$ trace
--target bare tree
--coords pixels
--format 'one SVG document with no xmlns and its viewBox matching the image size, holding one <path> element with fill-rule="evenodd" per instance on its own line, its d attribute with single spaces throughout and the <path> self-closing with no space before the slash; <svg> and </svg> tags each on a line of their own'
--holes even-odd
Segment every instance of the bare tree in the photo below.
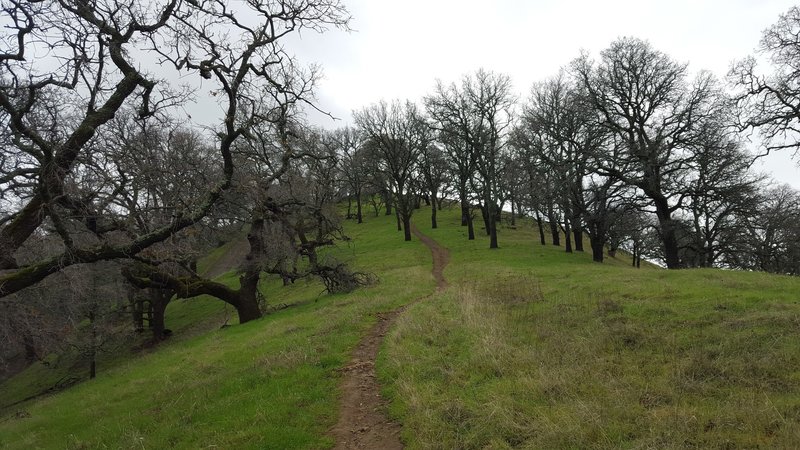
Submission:
<svg viewBox="0 0 800 450">
<path fill-rule="evenodd" d="M 497 205 L 499 160 L 511 122 L 511 112 L 514 102 L 511 90 L 511 82 L 508 76 L 482 70 L 478 70 L 474 75 L 464 76 L 460 87 L 454 83 L 447 87 L 437 81 L 436 92 L 425 99 L 427 109 L 433 120 L 434 127 L 440 133 L 455 152 L 466 152 L 452 160 L 462 169 L 475 169 L 481 180 L 471 180 L 480 191 L 487 233 L 490 237 L 490 248 L 498 248 L 497 229 L 496 218 L 500 212 Z"/>
<path fill-rule="evenodd" d="M 6 200 L 0 219 L 0 268 L 9 270 L 0 276 L 0 295 L 6 295 L 36 283 L 65 266 L 110 259 L 129 258 L 204 218 L 231 185 L 234 168 L 231 148 L 239 138 L 249 138 L 249 130 L 258 123 L 280 121 L 289 105 L 309 102 L 317 70 L 303 71 L 281 45 L 282 38 L 301 29 L 324 30 L 327 26 L 346 27 L 350 17 L 338 0 L 302 2 L 244 3 L 242 14 L 231 11 L 224 2 L 163 0 L 125 2 L 113 0 L 97 3 L 60 1 L 24 2 L 6 0 L 3 10 L 13 28 L 14 37 L 1 41 L 0 118 L 10 131 L 4 135 L 0 165 L 0 187 Z M 69 223 L 80 213 L 64 187 L 77 177 L 76 164 L 82 156 L 86 161 L 104 157 L 99 148 L 90 148 L 89 144 L 123 106 L 131 107 L 143 119 L 155 117 L 167 107 L 182 101 L 186 94 L 146 72 L 138 59 L 143 54 L 155 55 L 163 69 L 172 66 L 176 71 L 193 73 L 209 82 L 224 112 L 214 144 L 220 156 L 222 178 L 208 188 L 195 209 L 175 208 L 170 223 L 144 233 L 131 232 L 122 222 L 99 217 L 102 232 L 117 230 L 127 235 L 127 240 L 113 243 L 102 240 L 87 247 L 76 246 Z M 62 238 L 61 252 L 20 265 L 18 249 L 46 226 Z M 36 45 L 48 45 L 51 60 L 26 61 L 26 56 Z"/>
<path fill-rule="evenodd" d="M 356 218 L 358 224 L 363 223 L 363 216 L 362 207 L 365 200 L 364 195 L 370 184 L 370 170 L 368 157 L 356 130 L 349 127 L 345 127 L 332 132 L 331 139 L 337 149 L 341 162 L 340 168 L 342 180 L 348 192 L 348 198 L 355 198 L 356 204 Z"/>
<path fill-rule="evenodd" d="M 742 130 L 756 129 L 765 144 L 766 151 L 788 149 L 793 150 L 796 157 L 800 148 L 800 7 L 795 6 L 780 16 L 777 22 L 765 30 L 759 43 L 757 57 L 752 56 L 734 64 L 728 77 L 736 90 L 735 99 L 739 108 L 739 125 Z M 772 73 L 766 74 L 759 72 L 759 57 L 772 67 Z"/>
<path fill-rule="evenodd" d="M 421 174 L 421 181 L 424 188 L 429 196 L 429 201 L 431 208 L 431 225 L 433 229 L 437 228 L 437 212 L 439 200 L 439 194 L 445 182 L 447 175 L 447 162 L 443 151 L 436 144 L 431 144 L 422 150 L 419 165 L 419 170 Z"/>
<path fill-rule="evenodd" d="M 687 67 L 651 47 L 647 42 L 631 38 L 623 38 L 612 43 L 610 47 L 602 52 L 600 62 L 596 65 L 585 55 L 574 63 L 574 71 L 586 93 L 587 104 L 600 115 L 602 124 L 614 137 L 619 148 L 598 166 L 598 171 L 639 189 L 649 198 L 657 217 L 667 267 L 672 269 L 681 267 L 677 232 L 678 224 L 674 217 L 675 212 L 681 208 L 686 197 L 685 180 L 691 166 L 690 146 L 696 138 L 703 119 L 717 106 L 718 90 L 714 80 L 709 74 L 701 73 L 691 85 L 687 85 Z"/>
<path fill-rule="evenodd" d="M 748 214 L 739 216 L 737 223 L 743 233 L 742 239 L 736 245 L 727 247 L 723 259 L 730 267 L 784 274 L 800 275 L 800 193 L 786 184 L 760 190 L 756 209 Z"/>
<path fill-rule="evenodd" d="M 353 113 L 356 123 L 368 142 L 380 156 L 380 164 L 392 187 L 392 199 L 404 232 L 405 241 L 411 241 L 410 221 L 415 204 L 414 178 L 416 168 L 422 152 L 429 145 L 431 138 L 427 124 L 415 105 L 410 102 L 402 103 L 395 101 L 390 104 L 383 101 Z"/>
<path fill-rule="evenodd" d="M 693 174 L 688 185 L 689 191 L 686 209 L 687 220 L 690 224 L 687 242 L 682 243 L 681 259 L 686 266 L 712 267 L 718 264 L 723 255 L 730 252 L 740 239 L 741 232 L 736 222 L 738 217 L 751 215 L 758 207 L 757 190 L 764 180 L 750 171 L 752 157 L 742 149 L 737 136 L 729 131 L 723 123 L 710 121 L 705 124 L 706 129 L 701 133 L 693 151 Z"/>
</svg>

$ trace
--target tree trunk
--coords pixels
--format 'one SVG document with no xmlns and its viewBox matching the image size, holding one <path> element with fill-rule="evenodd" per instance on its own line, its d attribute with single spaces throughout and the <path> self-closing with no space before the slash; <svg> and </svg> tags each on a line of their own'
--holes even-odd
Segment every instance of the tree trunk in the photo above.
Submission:
<svg viewBox="0 0 800 450">
<path fill-rule="evenodd" d="M 512 198 L 510 201 L 511 209 L 511 226 L 515 226 L 516 225 L 515 216 L 515 203 Z"/>
<path fill-rule="evenodd" d="M 247 269 L 240 277 L 240 282 L 241 286 L 239 291 L 236 308 L 240 324 L 259 318 L 262 316 L 258 300 L 258 291 L 257 287 L 260 273 L 259 268 L 256 266 Z"/>
<path fill-rule="evenodd" d="M 129 296 L 130 300 L 129 300 L 131 307 L 133 324 L 135 332 L 140 332 L 144 330 L 144 301 L 136 296 L 136 294 L 132 294 Z"/>
<path fill-rule="evenodd" d="M 582 228 L 580 225 L 580 219 L 575 219 L 572 223 L 573 228 L 574 246 L 575 251 L 584 252 L 583 243 L 583 237 Z"/>
<path fill-rule="evenodd" d="M 602 263 L 604 259 L 603 250 L 604 252 L 604 243 L 601 238 L 590 233 L 590 243 L 592 250 L 592 257 L 593 261 Z"/>
<path fill-rule="evenodd" d="M 567 253 L 571 253 L 573 252 L 571 240 L 571 234 L 570 225 L 569 221 L 568 221 L 565 216 L 564 226 L 565 242 L 565 252 Z"/>
<path fill-rule="evenodd" d="M 544 231 L 543 222 L 541 217 L 539 213 L 537 211 L 536 215 L 536 219 L 540 240 L 541 245 L 546 245 L 545 233 Z"/>
<path fill-rule="evenodd" d="M 357 223 L 359 224 L 363 223 L 362 208 L 361 193 L 357 191 L 356 195 L 357 213 Z"/>
<path fill-rule="evenodd" d="M 347 196 L 348 202 L 346 218 L 348 220 L 352 218 L 352 211 L 351 213 L 352 205 L 352 196 L 350 195 Z"/>
<path fill-rule="evenodd" d="M 405 241 L 411 241 L 411 233 L 410 226 L 411 214 L 405 214 L 403 215 L 403 219 L 404 237 Z"/>
<path fill-rule="evenodd" d="M 475 240 L 474 223 L 474 221 L 470 210 L 467 215 L 468 238 L 468 240 Z"/>
<path fill-rule="evenodd" d="M 490 244 L 489 248 L 494 249 L 498 248 L 497 227 L 497 223 L 495 219 L 495 213 L 494 209 L 495 207 L 494 200 L 488 196 L 485 200 L 487 221 L 488 230 L 490 238 Z"/>
<path fill-rule="evenodd" d="M 391 201 L 392 197 L 391 193 L 387 194 L 384 198 L 386 213 L 385 215 L 388 216 L 392 215 L 392 205 Z"/>
<path fill-rule="evenodd" d="M 656 214 L 659 221 L 659 227 L 664 251 L 665 261 L 668 269 L 680 269 L 680 264 L 678 242 L 676 230 L 677 226 L 676 222 L 671 217 L 671 212 L 666 198 L 662 197 L 658 198 L 653 198 L 656 209 Z"/>
<path fill-rule="evenodd" d="M 250 251 L 247 256 L 244 271 L 240 276 L 240 288 L 236 295 L 235 301 L 232 305 L 236 308 L 240 324 L 262 317 L 258 298 L 259 300 L 258 284 L 260 276 L 261 268 L 258 262 L 261 256 L 265 254 L 266 248 L 262 234 L 264 227 L 264 219 L 260 212 L 259 214 L 255 215 L 251 223 L 251 228 L 248 234 L 248 241 L 250 245 Z"/>
<path fill-rule="evenodd" d="M 165 310 L 172 296 L 172 291 L 165 289 L 151 288 L 150 291 L 152 314 L 151 315 L 150 325 L 154 342 L 158 342 L 163 340 L 166 338 L 165 329 Z"/>
<path fill-rule="evenodd" d="M 434 201 L 430 202 L 431 208 L 431 217 L 432 229 L 436 229 L 437 227 L 437 207 L 436 203 L 437 193 L 434 189 L 431 193 L 431 198 Z"/>
<path fill-rule="evenodd" d="M 402 226 L 400 213 L 398 209 L 396 207 L 395 209 L 396 223 L 397 227 L 397 231 L 401 231 L 402 230 Z"/>
<path fill-rule="evenodd" d="M 556 217 L 552 205 L 548 205 L 548 215 L 549 223 L 552 239 L 552 245 L 556 246 L 560 246 L 560 235 L 558 221 Z"/>
<path fill-rule="evenodd" d="M 468 203 L 466 199 L 462 197 L 461 202 L 461 226 L 467 226 L 468 224 L 470 213 L 470 208 Z"/>
<path fill-rule="evenodd" d="M 487 235 L 491 235 L 491 231 L 490 222 L 492 221 L 490 214 L 488 210 L 489 208 L 488 204 L 485 200 L 481 206 L 481 210 L 482 218 L 484 222 L 484 229 Z"/>
</svg>

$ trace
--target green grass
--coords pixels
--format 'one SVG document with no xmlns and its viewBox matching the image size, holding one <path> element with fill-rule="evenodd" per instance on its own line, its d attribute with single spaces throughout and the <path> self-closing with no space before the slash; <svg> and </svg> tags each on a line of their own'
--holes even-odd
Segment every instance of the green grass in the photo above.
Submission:
<svg viewBox="0 0 800 450">
<path fill-rule="evenodd" d="M 453 209 L 440 214 L 440 229 L 430 231 L 425 208 L 414 217 L 420 229 L 451 250 L 448 289 L 411 305 L 397 320 L 379 355 L 378 368 L 392 416 L 403 423 L 402 438 L 409 448 L 797 448 L 800 440 L 800 279 L 765 274 L 711 270 L 666 271 L 652 267 L 633 269 L 626 254 L 597 265 L 587 253 L 565 254 L 561 248 L 540 245 L 531 225 L 500 229 L 500 249 L 490 251 L 485 235 L 470 243 Z M 433 292 L 429 251 L 418 242 L 404 243 L 392 217 L 366 215 L 363 225 L 346 224 L 353 241 L 332 253 L 380 276 L 380 284 L 345 295 L 324 295 L 318 282 L 299 282 L 286 288 L 274 277 L 260 286 L 271 305 L 294 305 L 247 324 L 221 328 L 222 323 L 236 324 L 235 312 L 216 299 L 204 298 L 173 301 L 167 312 L 167 326 L 177 334 L 157 350 L 141 352 L 102 372 L 99 378 L 54 395 L 23 404 L 0 419 L 0 448 L 327 448 L 333 445 L 326 433 L 336 420 L 340 371 L 360 337 L 375 323 L 375 313 L 408 304 Z M 235 273 L 220 276 L 235 286 Z"/>
<path fill-rule="evenodd" d="M 489 251 L 487 239 L 467 242 L 454 212 L 444 215 L 439 230 L 424 230 L 424 216 L 417 217 L 420 228 L 451 250 L 451 262 L 445 273 L 452 287 L 428 301 L 413 305 L 398 321 L 381 356 L 381 377 L 392 400 L 392 414 L 404 423 L 403 437 L 409 448 L 794 448 L 800 445 L 800 279 L 763 274 L 712 270 L 673 271 L 629 268 L 630 259 L 610 260 L 603 264 L 592 263 L 589 254 L 564 254 L 562 249 L 539 245 L 531 227 L 500 231 L 500 249 Z"/>
<path fill-rule="evenodd" d="M 347 295 L 323 295 L 320 283 L 302 282 L 283 288 L 278 280 L 270 280 L 263 286 L 270 304 L 296 304 L 253 322 L 212 331 L 192 337 L 169 341 L 155 351 L 140 354 L 67 391 L 20 406 L 29 417 L 18 417 L 15 411 L 0 419 L 0 448 L 42 448 L 319 448 L 333 445 L 325 433 L 336 421 L 340 370 L 361 335 L 375 322 L 375 313 L 394 309 L 432 291 L 429 252 L 418 242 L 402 243 L 402 237 L 392 231 L 392 218 L 370 218 L 362 225 L 347 225 L 353 242 L 332 252 L 360 269 L 378 274 L 379 284 Z M 185 331 L 193 321 L 213 320 L 224 309 L 221 302 L 203 298 L 173 302 L 167 314 L 168 327 Z"/>
</svg>

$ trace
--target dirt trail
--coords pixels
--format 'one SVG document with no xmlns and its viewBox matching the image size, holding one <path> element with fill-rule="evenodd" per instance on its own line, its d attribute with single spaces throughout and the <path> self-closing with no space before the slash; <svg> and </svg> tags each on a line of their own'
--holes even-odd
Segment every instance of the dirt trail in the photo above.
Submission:
<svg viewBox="0 0 800 450">
<path fill-rule="evenodd" d="M 370 449 L 393 450 L 403 448 L 399 435 L 401 428 L 400 424 L 389 420 L 386 414 L 387 401 L 381 397 L 375 370 L 375 363 L 379 349 L 385 335 L 398 315 L 405 311 L 405 306 L 391 312 L 378 314 L 378 322 L 359 343 L 353 353 L 351 361 L 343 370 L 345 374 L 341 388 L 343 392 L 339 413 L 339 420 L 329 433 L 336 441 L 335 449 Z M 442 273 L 449 260 L 449 252 L 430 237 L 424 235 L 412 225 L 412 231 L 431 251 L 433 258 L 433 267 L 432 272 L 437 284 L 437 292 L 442 290 L 448 285 Z"/>
<path fill-rule="evenodd" d="M 413 224 L 411 228 L 412 233 L 420 239 L 431 251 L 433 259 L 433 266 L 432 273 L 436 281 L 438 290 L 440 291 L 447 287 L 447 282 L 444 277 L 443 272 L 449 261 L 449 253 L 447 249 L 443 247 L 437 242 L 428 236 L 422 234 Z"/>
</svg>

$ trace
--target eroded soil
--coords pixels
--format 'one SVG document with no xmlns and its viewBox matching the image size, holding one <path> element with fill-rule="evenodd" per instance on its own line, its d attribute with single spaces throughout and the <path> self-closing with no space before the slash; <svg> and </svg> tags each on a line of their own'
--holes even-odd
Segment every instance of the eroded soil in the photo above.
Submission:
<svg viewBox="0 0 800 450">
<path fill-rule="evenodd" d="M 396 318 L 405 310 L 405 306 L 394 311 L 378 314 L 378 321 L 356 347 L 349 364 L 343 368 L 344 376 L 341 387 L 342 393 L 338 422 L 330 431 L 336 442 L 335 449 L 372 449 L 391 450 L 404 448 L 399 437 L 401 425 L 390 420 L 386 413 L 387 402 L 380 394 L 380 387 L 377 381 L 375 369 L 375 361 L 384 337 Z M 443 272 L 449 260 L 449 251 L 413 226 L 411 231 L 430 249 L 433 259 L 432 273 L 436 281 L 438 292 L 447 287 Z"/>
</svg>

